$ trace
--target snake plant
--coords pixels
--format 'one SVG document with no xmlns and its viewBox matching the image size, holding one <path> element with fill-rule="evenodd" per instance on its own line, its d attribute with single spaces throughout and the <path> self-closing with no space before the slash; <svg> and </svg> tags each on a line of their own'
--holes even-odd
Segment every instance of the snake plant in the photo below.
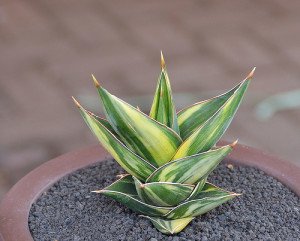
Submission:
<svg viewBox="0 0 300 241">
<path fill-rule="evenodd" d="M 237 141 L 225 146 L 216 146 L 217 142 L 221 137 L 231 122 L 239 106 L 252 77 L 255 69 L 242 81 L 228 92 L 210 99 L 196 103 L 176 113 L 168 75 L 163 55 L 161 53 L 161 72 L 159 76 L 152 106 L 149 115 L 134 107 L 113 95 L 101 86 L 93 75 L 93 79 L 103 105 L 106 119 L 101 118 L 84 108 L 73 98 L 81 113 L 86 123 L 102 145 L 128 174 L 121 175 L 120 179 L 103 189 L 94 192 L 110 197 L 125 205 L 133 211 L 140 213 L 142 217 L 149 219 L 158 230 L 166 234 L 172 234 L 180 232 L 197 216 L 201 215 L 239 195 L 222 189 L 208 182 L 207 177 L 214 170 L 224 157 L 230 153 Z"/>
</svg>

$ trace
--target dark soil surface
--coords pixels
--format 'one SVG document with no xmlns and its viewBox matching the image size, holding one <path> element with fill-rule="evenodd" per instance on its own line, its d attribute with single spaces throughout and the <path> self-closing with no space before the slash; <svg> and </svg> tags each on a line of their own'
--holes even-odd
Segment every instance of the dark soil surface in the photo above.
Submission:
<svg viewBox="0 0 300 241">
<path fill-rule="evenodd" d="M 35 240 L 59 241 L 68 240 L 72 241 L 87 240 L 93 241 L 124 240 L 128 241 L 163 240 L 261 240 L 282 240 L 286 241 L 299 240 L 300 228 L 300 199 L 291 191 L 273 178 L 256 169 L 247 167 L 235 167 L 231 169 L 222 164 L 210 175 L 209 181 L 228 190 L 244 194 L 192 221 L 185 230 L 177 235 L 171 236 L 164 235 L 157 231 L 148 220 L 140 217 L 122 205 L 111 199 L 98 194 L 94 194 L 89 191 L 100 189 L 108 185 L 116 179 L 116 175 L 122 173 L 122 169 L 111 159 L 100 164 L 80 170 L 62 179 L 40 197 L 31 209 L 29 219 L 29 227 Z"/>
</svg>

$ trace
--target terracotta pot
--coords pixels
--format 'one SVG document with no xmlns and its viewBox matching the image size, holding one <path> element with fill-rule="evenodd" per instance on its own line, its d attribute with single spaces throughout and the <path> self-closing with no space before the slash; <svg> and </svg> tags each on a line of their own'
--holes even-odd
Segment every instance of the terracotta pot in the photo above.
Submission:
<svg viewBox="0 0 300 241">
<path fill-rule="evenodd" d="M 61 178 L 77 170 L 101 161 L 110 156 L 107 153 L 100 145 L 91 147 L 79 151 L 71 152 L 51 160 L 32 171 L 20 180 L 5 196 L 0 205 L 0 240 L 5 241 L 31 241 L 33 240 L 28 227 L 28 217 L 31 206 L 41 194 Z M 259 168 L 282 182 L 300 196 L 300 167 L 267 154 L 262 151 L 242 145 L 237 145 L 234 150 L 224 161 L 238 165 L 245 165 Z M 224 142 L 219 144 L 225 144 Z"/>
</svg>

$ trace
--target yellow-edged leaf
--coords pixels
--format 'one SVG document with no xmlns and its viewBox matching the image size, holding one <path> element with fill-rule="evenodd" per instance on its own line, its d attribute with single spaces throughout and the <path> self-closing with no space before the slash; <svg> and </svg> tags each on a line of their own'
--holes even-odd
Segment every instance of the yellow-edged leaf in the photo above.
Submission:
<svg viewBox="0 0 300 241">
<path fill-rule="evenodd" d="M 164 216 L 168 219 L 178 219 L 188 217 L 195 217 L 203 214 L 230 200 L 235 197 L 241 195 L 235 193 L 229 192 L 215 186 L 207 182 L 202 190 L 202 191 L 197 194 L 193 199 L 185 202 L 177 206 Z"/>
<path fill-rule="evenodd" d="M 153 216 L 162 216 L 168 212 L 173 208 L 167 207 L 160 207 L 152 205 L 145 203 L 141 200 L 137 194 L 132 176 L 128 175 L 120 179 L 113 183 L 109 186 L 101 190 L 93 191 L 95 193 L 99 193 L 112 198 L 119 202 L 123 204 L 132 210 L 138 212 L 142 214 Z"/>
<path fill-rule="evenodd" d="M 104 107 L 106 117 L 109 122 L 122 141 L 126 144 L 127 147 L 157 167 L 167 163 L 174 155 L 182 141 L 179 135 L 170 128 L 156 121 L 122 100 L 111 94 L 106 90 L 98 85 L 96 85 Z"/>
<path fill-rule="evenodd" d="M 227 92 L 223 94 L 210 99 L 199 102 L 188 107 L 183 109 L 177 113 L 178 117 L 178 122 L 181 136 L 183 140 L 185 140 L 210 118 L 221 108 L 224 104 L 234 93 L 241 83 L 240 83 L 232 89 Z"/>
<path fill-rule="evenodd" d="M 158 206 L 168 207 L 177 205 L 181 202 L 187 199 L 191 194 L 195 186 L 193 185 L 177 183 L 167 182 L 155 182 L 142 184 L 137 178 L 134 178 L 137 191 L 140 198 L 146 203 Z"/>
<path fill-rule="evenodd" d="M 123 144 L 111 131 L 111 127 L 109 127 L 109 123 L 104 120 L 98 121 L 102 118 L 96 117 L 90 112 L 86 110 L 74 99 L 74 101 L 78 107 L 83 118 L 90 129 L 100 142 L 103 146 L 114 158 L 126 171 L 141 180 L 145 180 L 155 169 L 153 165 L 149 163 L 145 160 L 134 153 Z"/>
<path fill-rule="evenodd" d="M 202 179 L 207 177 L 217 166 L 223 159 L 227 155 L 232 151 L 232 147 L 237 143 L 235 141 L 233 144 L 225 146 L 212 150 L 172 161 L 164 165 L 157 169 L 150 175 L 146 181 L 147 183 L 156 182 L 172 182 L 189 184 L 193 184 L 200 181 Z"/>
<path fill-rule="evenodd" d="M 156 90 L 150 113 L 149 116 L 154 119 L 163 124 L 171 128 L 177 133 L 179 134 L 179 130 L 176 111 L 175 108 L 172 96 L 172 92 L 168 75 L 165 64 L 165 62 L 161 51 L 161 71 L 160 75 L 158 79 Z"/>
<path fill-rule="evenodd" d="M 242 81 L 238 87 L 231 96 L 220 108 L 215 114 L 194 131 L 182 144 L 172 159 L 174 160 L 188 156 L 207 151 L 212 148 L 225 132 L 232 120 L 240 104 L 249 84 L 253 74 L 254 69 L 247 78 L 243 81 Z"/>
</svg>

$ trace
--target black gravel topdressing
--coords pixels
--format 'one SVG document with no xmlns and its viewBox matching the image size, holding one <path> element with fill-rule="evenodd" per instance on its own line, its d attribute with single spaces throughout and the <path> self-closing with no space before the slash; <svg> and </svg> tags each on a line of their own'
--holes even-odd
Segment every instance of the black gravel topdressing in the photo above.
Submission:
<svg viewBox="0 0 300 241">
<path fill-rule="evenodd" d="M 100 189 L 115 181 L 117 174 L 123 173 L 122 169 L 111 159 L 100 164 L 80 170 L 62 179 L 40 197 L 31 209 L 29 219 L 29 227 L 35 240 L 56 240 L 60 241 L 70 240 L 74 241 L 85 240 L 97 241 L 120 240 L 132 241 L 159 240 L 270 240 L 300 240 L 300 199 L 291 191 L 273 178 L 256 169 L 247 167 L 235 167 L 231 169 L 222 164 L 210 176 L 209 181 L 228 190 L 244 194 L 192 221 L 184 231 L 174 236 L 163 235 L 155 229 L 149 221 L 132 212 L 124 206 L 111 199 L 98 194 L 91 193 L 90 191 Z"/>
</svg>

